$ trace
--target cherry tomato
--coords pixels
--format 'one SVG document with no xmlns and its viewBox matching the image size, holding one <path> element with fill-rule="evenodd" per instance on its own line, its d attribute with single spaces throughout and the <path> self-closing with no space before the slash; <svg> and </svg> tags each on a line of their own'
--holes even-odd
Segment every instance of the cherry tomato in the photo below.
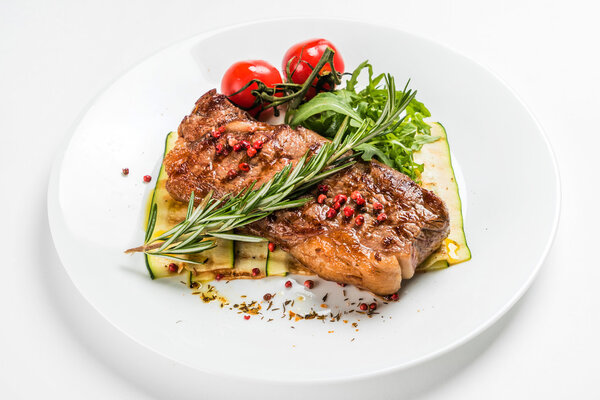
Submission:
<svg viewBox="0 0 600 400">
<path fill-rule="evenodd" d="M 243 108 L 248 109 L 254 104 L 255 98 L 251 91 L 257 89 L 258 85 L 254 83 L 241 92 L 232 96 L 231 95 L 238 91 L 250 81 L 254 79 L 258 79 L 269 87 L 282 82 L 281 76 L 279 72 L 274 66 L 267 62 L 262 60 L 248 60 L 237 62 L 230 66 L 223 76 L 221 83 L 221 92 L 229 97 L 230 101 Z M 249 112 L 254 115 L 258 110 L 258 106 Z"/>
<path fill-rule="evenodd" d="M 290 70 L 292 82 L 299 84 L 303 84 L 312 72 L 311 66 L 315 66 L 322 56 L 326 48 L 329 47 L 335 51 L 333 62 L 336 71 L 343 73 L 345 66 L 342 58 L 336 47 L 329 41 L 325 39 L 312 39 L 298 43 L 289 48 L 284 57 L 282 63 L 282 70 L 285 76 L 287 64 L 291 59 Z M 331 71 L 331 65 L 327 64 L 320 70 L 319 74 L 323 74 L 324 72 Z M 306 97 L 310 99 L 316 94 L 316 90 L 312 87 L 308 92 Z M 314 80 L 313 85 L 317 83 L 317 79 Z"/>
</svg>

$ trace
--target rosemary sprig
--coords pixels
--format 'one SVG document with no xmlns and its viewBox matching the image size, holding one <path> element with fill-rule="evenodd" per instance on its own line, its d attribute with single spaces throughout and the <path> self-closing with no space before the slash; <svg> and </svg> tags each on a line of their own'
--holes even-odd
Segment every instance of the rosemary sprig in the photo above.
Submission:
<svg viewBox="0 0 600 400">
<path fill-rule="evenodd" d="M 404 119 L 399 116 L 417 93 L 405 87 L 401 99 L 396 99 L 396 88 L 392 75 L 386 75 L 386 80 L 389 96 L 381 115 L 377 121 L 360 121 L 360 128 L 346 135 L 349 117 L 345 118 L 331 142 L 326 143 L 311 156 L 309 151 L 294 166 L 290 163 L 269 180 L 255 189 L 255 182 L 237 194 L 229 194 L 217 200 L 210 191 L 194 210 L 195 197 L 192 191 L 185 220 L 155 238 L 151 239 L 156 218 L 154 206 L 150 213 L 145 245 L 127 250 L 126 252 L 143 252 L 149 255 L 180 259 L 177 255 L 197 254 L 216 246 L 215 238 L 252 242 L 263 241 L 263 238 L 232 233 L 236 229 L 266 217 L 274 211 L 302 206 L 311 199 L 298 197 L 311 187 L 327 177 L 349 167 L 355 163 L 355 159 L 360 153 L 349 154 L 353 149 L 374 138 L 387 134 L 395 129 Z M 191 263 L 195 261 L 184 260 Z"/>
</svg>

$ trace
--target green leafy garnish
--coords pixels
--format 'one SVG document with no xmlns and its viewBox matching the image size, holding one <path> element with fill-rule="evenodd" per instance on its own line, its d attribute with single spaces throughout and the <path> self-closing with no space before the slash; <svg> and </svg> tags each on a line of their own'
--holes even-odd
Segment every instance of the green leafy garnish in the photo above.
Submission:
<svg viewBox="0 0 600 400">
<path fill-rule="evenodd" d="M 351 118 L 346 134 L 357 131 L 363 125 L 374 126 L 384 113 L 391 96 L 401 98 L 406 90 L 396 91 L 393 77 L 388 74 L 380 74 L 374 77 L 372 65 L 365 61 L 356 68 L 346 83 L 346 87 L 332 92 L 321 93 L 299 107 L 295 112 L 291 122 L 292 126 L 302 125 L 327 137 L 333 137 L 346 116 Z M 406 108 L 406 113 L 403 120 L 398 115 L 398 122 L 392 131 L 383 136 L 376 137 L 354 149 L 361 152 L 362 160 L 369 161 L 374 157 L 385 164 L 402 172 L 417 181 L 423 167 L 414 161 L 413 153 L 421 149 L 424 144 L 433 142 L 439 138 L 431 136 L 429 125 L 423 120 L 431 115 L 428 109 L 420 102 L 413 98 Z M 368 73 L 368 83 L 365 88 L 357 92 L 356 88 L 360 75 L 366 69 Z"/>
</svg>

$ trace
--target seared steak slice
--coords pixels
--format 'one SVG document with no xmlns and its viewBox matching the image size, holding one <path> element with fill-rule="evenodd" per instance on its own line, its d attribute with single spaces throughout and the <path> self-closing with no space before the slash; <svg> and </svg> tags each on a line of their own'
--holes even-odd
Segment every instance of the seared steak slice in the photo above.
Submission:
<svg viewBox="0 0 600 400">
<path fill-rule="evenodd" d="M 411 278 L 418 264 L 439 247 L 449 232 L 449 216 L 444 203 L 433 193 L 422 188 L 405 175 L 378 162 L 360 162 L 322 182 L 330 188 L 324 205 L 316 203 L 317 189 L 312 193 L 312 200 L 301 208 L 279 211 L 267 218 L 245 227 L 244 231 L 267 238 L 287 251 L 308 268 L 323 278 L 355 285 L 381 295 L 395 293 L 400 287 L 402 278 Z M 213 90 L 198 99 L 192 114 L 184 118 L 179 128 L 179 137 L 176 147 L 164 158 L 168 176 L 167 189 L 176 200 L 187 202 L 193 190 L 199 200 L 211 189 L 219 197 L 231 192 L 236 193 L 245 188 L 252 182 L 263 183 L 289 163 L 294 163 L 307 151 L 316 152 L 326 139 L 311 131 L 300 127 L 295 130 L 286 125 L 271 125 L 256 121 Z M 249 157 L 245 150 L 237 152 L 231 147 L 244 140 L 253 143 L 260 140 L 263 146 L 254 157 Z M 333 204 L 333 197 L 338 194 L 346 194 L 348 201 L 334 218 L 327 218 L 326 213 Z M 346 218 L 342 211 L 345 206 L 356 208 L 356 215 L 364 215 L 364 224 L 357 226 L 353 218 Z M 356 207 L 349 195 L 357 189 L 366 201 L 364 207 Z M 387 218 L 377 222 L 377 214 L 372 205 L 375 201 L 381 203 Z M 238 166 L 246 162 L 250 169 L 245 173 Z"/>
</svg>

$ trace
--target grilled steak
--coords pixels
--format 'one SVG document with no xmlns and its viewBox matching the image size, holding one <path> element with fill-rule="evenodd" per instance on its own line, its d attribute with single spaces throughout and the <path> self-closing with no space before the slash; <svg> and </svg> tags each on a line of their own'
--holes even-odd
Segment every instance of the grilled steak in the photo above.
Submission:
<svg viewBox="0 0 600 400">
<path fill-rule="evenodd" d="M 449 216 L 444 203 L 433 193 L 422 188 L 405 175 L 378 162 L 361 162 L 328 178 L 321 183 L 330 186 L 325 204 L 319 204 L 316 200 L 318 193 L 316 187 L 311 201 L 301 208 L 279 211 L 262 220 L 244 227 L 244 231 L 267 238 L 278 245 L 315 273 L 326 279 L 355 285 L 381 295 L 393 294 L 400 288 L 401 280 L 413 277 L 416 266 L 441 245 L 449 232 Z M 315 152 L 327 140 L 317 134 L 301 127 L 294 129 L 286 125 L 271 125 L 257 121 L 228 101 L 226 97 L 212 90 L 199 99 L 192 113 L 182 121 L 176 146 L 164 159 L 168 176 L 167 189 L 176 200 L 187 202 L 193 190 L 199 200 L 212 189 L 217 197 L 245 189 L 252 181 L 262 184 L 289 163 L 294 163 L 308 151 Z M 349 197 L 346 205 L 355 208 L 365 219 L 359 227 L 352 218 L 347 218 L 341 210 L 333 219 L 326 216 L 336 194 L 344 194 Z M 244 140 L 253 143 L 259 140 L 264 144 L 254 157 L 249 157 L 246 151 L 235 151 L 232 147 Z M 367 203 L 362 207 L 356 208 L 349 196 L 354 191 L 359 191 Z M 386 219 L 377 221 L 378 212 L 372 208 L 375 202 L 382 203 Z M 249 171 L 240 170 L 240 163 L 248 163 Z"/>
</svg>

